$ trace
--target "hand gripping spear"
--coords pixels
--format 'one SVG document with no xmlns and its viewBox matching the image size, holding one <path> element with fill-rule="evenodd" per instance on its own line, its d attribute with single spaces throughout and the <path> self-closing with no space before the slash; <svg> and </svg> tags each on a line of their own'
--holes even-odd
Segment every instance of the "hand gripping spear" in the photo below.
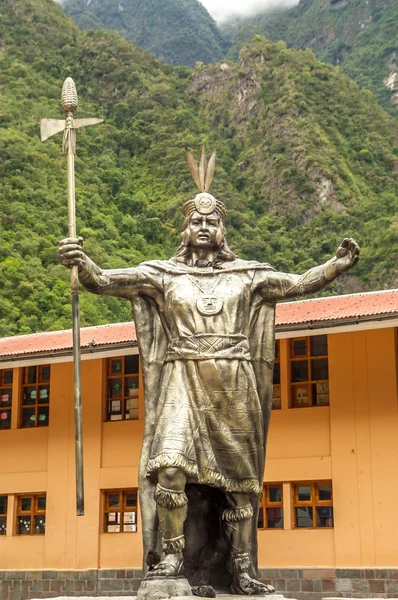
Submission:
<svg viewBox="0 0 398 600">
<path fill-rule="evenodd" d="M 94 118 L 74 119 L 74 113 L 78 105 L 78 97 L 73 79 L 68 76 L 63 85 L 61 98 L 62 107 L 66 114 L 66 120 L 46 119 L 41 119 L 41 142 L 64 130 L 62 149 L 67 158 L 68 206 L 68 224 L 69 237 L 76 237 L 75 181 L 74 164 L 76 145 L 76 128 L 93 125 L 103 122 L 103 119 Z M 75 441 L 76 487 L 76 504 L 77 516 L 84 516 L 84 489 L 83 466 L 82 413 L 81 390 L 80 341 L 78 267 L 74 266 L 71 271 L 72 316 L 73 330 L 74 393 Z"/>
</svg>

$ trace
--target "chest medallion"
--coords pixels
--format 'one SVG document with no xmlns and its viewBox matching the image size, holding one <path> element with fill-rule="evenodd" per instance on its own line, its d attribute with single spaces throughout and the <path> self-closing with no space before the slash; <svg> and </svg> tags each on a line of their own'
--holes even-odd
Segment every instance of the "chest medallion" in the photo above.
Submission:
<svg viewBox="0 0 398 600">
<path fill-rule="evenodd" d="M 202 286 L 189 275 L 187 274 L 188 279 L 203 293 L 197 298 L 196 305 L 198 312 L 203 316 L 213 316 L 219 314 L 223 309 L 223 301 L 221 297 L 214 292 L 221 280 L 221 274 L 216 282 L 209 291 L 205 291 Z"/>
</svg>

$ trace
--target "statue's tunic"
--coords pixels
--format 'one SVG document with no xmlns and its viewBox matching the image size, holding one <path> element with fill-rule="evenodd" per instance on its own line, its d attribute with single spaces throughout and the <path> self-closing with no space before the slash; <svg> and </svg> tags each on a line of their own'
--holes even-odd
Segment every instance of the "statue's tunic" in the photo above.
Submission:
<svg viewBox="0 0 398 600">
<path fill-rule="evenodd" d="M 164 304 L 163 314 L 168 333 L 168 348 L 160 382 L 155 430 L 147 470 L 149 476 L 162 467 L 181 467 L 190 480 L 229 491 L 259 492 L 259 474 L 262 468 L 264 448 L 263 420 L 249 348 L 249 322 L 252 291 L 259 283 L 254 271 L 204 274 L 196 270 L 193 274 L 163 275 Z M 220 314 L 203 316 L 196 305 L 203 292 L 211 292 L 221 299 L 223 306 Z"/>
</svg>

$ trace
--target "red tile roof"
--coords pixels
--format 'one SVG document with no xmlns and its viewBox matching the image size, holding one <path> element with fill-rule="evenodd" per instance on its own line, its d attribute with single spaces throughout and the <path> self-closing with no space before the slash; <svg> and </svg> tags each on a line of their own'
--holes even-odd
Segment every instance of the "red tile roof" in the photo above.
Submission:
<svg viewBox="0 0 398 600">
<path fill-rule="evenodd" d="M 343 324 L 349 322 L 376 320 L 382 318 L 398 318 L 398 289 L 382 291 L 312 299 L 301 301 L 282 303 L 277 306 L 276 319 L 277 329 L 288 330 L 311 325 L 314 329 L 327 323 L 334 325 Z M 0 338 L 0 358 L 15 357 L 25 357 L 29 355 L 70 353 L 72 346 L 72 335 L 71 330 L 64 331 L 48 332 L 4 338 Z M 101 326 L 81 328 L 81 345 L 83 352 L 117 345 L 136 346 L 136 335 L 134 323 L 121 323 Z"/>
</svg>

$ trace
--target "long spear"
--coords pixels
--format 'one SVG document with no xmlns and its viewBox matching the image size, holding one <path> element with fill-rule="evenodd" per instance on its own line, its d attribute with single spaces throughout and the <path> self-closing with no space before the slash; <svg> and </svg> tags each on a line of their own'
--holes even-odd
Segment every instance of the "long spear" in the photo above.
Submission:
<svg viewBox="0 0 398 600">
<path fill-rule="evenodd" d="M 68 227 L 69 237 L 76 237 L 75 179 L 74 161 L 76 150 L 76 128 L 93 125 L 103 122 L 103 119 L 91 118 L 76 120 L 74 114 L 78 105 L 78 99 L 75 85 L 73 79 L 69 77 L 64 82 L 61 95 L 62 107 L 66 114 L 66 120 L 50 119 L 41 119 L 41 142 L 64 130 L 62 150 L 67 157 L 68 211 Z M 71 271 L 72 316 L 73 332 L 74 393 L 75 449 L 76 479 L 76 506 L 77 516 L 84 516 L 84 489 L 83 456 L 82 402 L 81 393 L 81 359 L 80 336 L 78 267 L 74 266 Z"/>
</svg>

